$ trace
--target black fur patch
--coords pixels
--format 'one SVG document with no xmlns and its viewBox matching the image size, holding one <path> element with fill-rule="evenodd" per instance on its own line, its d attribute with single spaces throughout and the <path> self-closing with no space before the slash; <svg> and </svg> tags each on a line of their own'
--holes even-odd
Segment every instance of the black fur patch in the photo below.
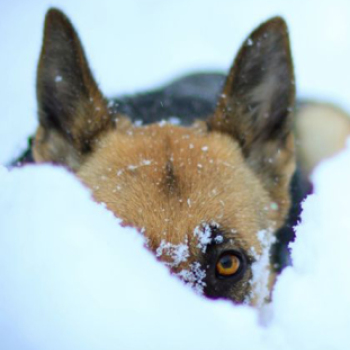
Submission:
<svg viewBox="0 0 350 350">
<path fill-rule="evenodd" d="M 182 126 L 189 126 L 197 119 L 206 120 L 208 116 L 214 112 L 218 98 L 220 92 L 225 78 L 224 74 L 214 73 L 199 73 L 186 76 L 162 88 L 150 92 L 117 98 L 114 100 L 116 104 L 114 111 L 126 115 L 134 121 L 140 120 L 144 124 L 150 124 L 163 120 L 167 120 L 171 117 L 178 117 Z"/>
</svg>

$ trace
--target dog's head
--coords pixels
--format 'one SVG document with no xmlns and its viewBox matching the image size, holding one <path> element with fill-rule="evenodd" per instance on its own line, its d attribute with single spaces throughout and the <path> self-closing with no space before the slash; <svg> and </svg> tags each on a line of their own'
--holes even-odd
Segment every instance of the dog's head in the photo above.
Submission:
<svg viewBox="0 0 350 350">
<path fill-rule="evenodd" d="M 103 96 L 94 80 L 78 37 L 69 20 L 59 10 L 50 10 L 46 16 L 44 39 L 37 74 L 37 94 L 40 122 L 34 144 L 34 154 L 36 162 L 50 162 L 68 167 L 91 189 L 96 200 L 105 203 L 108 208 L 125 222 L 140 229 L 146 237 L 148 246 L 174 273 L 206 295 L 213 298 L 227 298 L 237 302 L 250 301 L 253 305 L 266 296 L 269 267 L 269 248 L 277 229 L 283 225 L 290 206 L 289 187 L 295 166 L 293 139 L 291 131 L 291 113 L 295 92 L 293 72 L 287 29 L 283 19 L 275 18 L 261 25 L 244 43 L 227 77 L 214 114 L 188 128 L 166 124 L 153 124 L 141 127 L 134 126 L 126 116 L 119 114 Z"/>
</svg>

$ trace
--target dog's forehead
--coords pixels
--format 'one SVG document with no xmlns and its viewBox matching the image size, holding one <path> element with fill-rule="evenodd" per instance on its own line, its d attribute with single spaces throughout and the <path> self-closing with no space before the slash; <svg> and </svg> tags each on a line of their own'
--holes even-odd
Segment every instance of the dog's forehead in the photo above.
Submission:
<svg viewBox="0 0 350 350">
<path fill-rule="evenodd" d="M 99 141 L 99 147 L 77 174 L 93 190 L 94 198 L 103 203 L 127 224 L 135 226 L 143 230 L 153 250 L 166 243 L 176 246 L 184 244 L 196 245 L 194 241 L 201 239 L 194 233 L 203 230 L 206 224 L 216 223 L 223 231 L 223 235 L 227 232 L 237 232 L 243 246 L 254 247 L 258 252 L 260 248 L 256 233 L 269 225 L 270 211 L 268 195 L 253 173 L 245 163 L 238 146 L 230 137 L 215 133 L 210 133 L 201 127 L 187 128 L 165 124 L 156 124 L 145 127 L 131 127 L 118 131 L 111 132 Z"/>
</svg>

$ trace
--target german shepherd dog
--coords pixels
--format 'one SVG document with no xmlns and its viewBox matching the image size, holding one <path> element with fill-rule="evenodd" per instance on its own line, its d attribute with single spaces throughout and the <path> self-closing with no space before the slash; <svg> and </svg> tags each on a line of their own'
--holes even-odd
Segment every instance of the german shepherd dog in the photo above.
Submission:
<svg viewBox="0 0 350 350">
<path fill-rule="evenodd" d="M 298 218 L 298 204 L 302 196 L 296 197 L 296 206 L 292 206 L 291 188 L 296 171 L 296 159 L 292 127 L 295 96 L 295 82 L 287 28 L 283 19 L 276 17 L 259 26 L 244 42 L 226 78 L 220 74 L 198 74 L 185 77 L 161 89 L 148 93 L 107 100 L 100 91 L 93 77 L 77 34 L 67 17 L 57 9 L 50 9 L 46 16 L 43 43 L 37 73 L 37 93 L 39 124 L 31 149 L 34 161 L 63 165 L 75 174 L 91 190 L 95 201 L 101 202 L 127 225 L 131 225 L 139 229 L 145 237 L 148 247 L 174 274 L 209 298 L 224 298 L 235 302 L 259 305 L 268 300 L 276 271 L 276 261 L 271 256 L 271 247 L 280 233 L 285 232 L 281 237 L 292 237 L 291 227 Z"/>
</svg>

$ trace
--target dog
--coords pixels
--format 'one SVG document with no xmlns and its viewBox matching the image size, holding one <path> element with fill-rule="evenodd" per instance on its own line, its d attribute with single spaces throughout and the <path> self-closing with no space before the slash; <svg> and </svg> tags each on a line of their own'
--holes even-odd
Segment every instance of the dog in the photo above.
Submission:
<svg viewBox="0 0 350 350">
<path fill-rule="evenodd" d="M 214 73 L 194 74 L 176 81 L 164 88 L 143 94 L 106 100 L 95 82 L 78 36 L 69 19 L 58 9 L 50 9 L 46 15 L 43 43 L 37 71 L 37 93 L 39 125 L 29 151 L 21 161 L 47 162 L 63 166 L 73 172 L 90 189 L 95 200 L 102 203 L 127 225 L 137 227 L 146 239 L 148 249 L 178 277 L 197 291 L 212 299 L 223 298 L 234 302 L 259 306 L 269 299 L 276 272 L 276 260 L 271 258 L 271 249 L 281 232 L 290 239 L 293 234 L 292 227 L 298 219 L 303 191 L 298 192 L 296 165 L 295 138 L 293 130 L 295 97 L 295 80 L 287 26 L 281 17 L 272 18 L 255 29 L 244 42 L 227 76 Z"/>
</svg>

